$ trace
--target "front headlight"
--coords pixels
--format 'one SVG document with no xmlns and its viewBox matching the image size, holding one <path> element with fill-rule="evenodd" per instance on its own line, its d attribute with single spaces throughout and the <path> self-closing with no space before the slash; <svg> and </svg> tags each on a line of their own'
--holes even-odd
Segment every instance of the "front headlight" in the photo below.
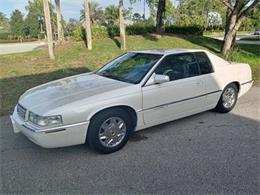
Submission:
<svg viewBox="0 0 260 195">
<path fill-rule="evenodd" d="M 29 116 L 28 120 L 34 124 L 35 124 L 42 127 L 48 126 L 52 126 L 61 125 L 62 123 L 62 117 L 59 115 L 53 116 L 49 116 L 43 117 L 38 115 L 31 112 L 29 112 Z"/>
</svg>

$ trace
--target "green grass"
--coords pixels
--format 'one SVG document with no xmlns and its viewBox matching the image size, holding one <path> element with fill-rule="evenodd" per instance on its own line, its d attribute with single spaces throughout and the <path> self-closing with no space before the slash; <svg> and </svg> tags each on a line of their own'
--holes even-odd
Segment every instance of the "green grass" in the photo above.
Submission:
<svg viewBox="0 0 260 195">
<path fill-rule="evenodd" d="M 46 82 L 57 79 L 76 74 L 95 70 L 110 60 L 123 53 L 118 47 L 118 39 L 113 40 L 108 38 L 101 40 L 95 40 L 93 43 L 93 51 L 88 51 L 83 42 L 69 43 L 55 48 L 56 58 L 54 61 L 49 60 L 47 49 L 38 50 L 31 52 L 7 55 L 0 55 L 0 94 L 1 106 L 0 115 L 10 114 L 18 100 L 19 96 L 24 93 L 27 89 Z M 160 37 L 151 35 L 146 36 L 127 36 L 127 44 L 128 50 L 159 48 L 203 48 L 218 53 L 220 50 L 221 42 L 216 40 L 205 37 L 187 36 L 164 36 Z M 259 69 L 260 65 L 259 58 L 259 47 L 251 45 L 242 45 L 231 52 L 229 60 L 247 63 L 251 65 L 254 75 L 254 79 L 259 81 Z"/>
<path fill-rule="evenodd" d="M 260 35 L 252 37 L 244 37 L 239 40 L 253 41 L 260 41 Z"/>
</svg>

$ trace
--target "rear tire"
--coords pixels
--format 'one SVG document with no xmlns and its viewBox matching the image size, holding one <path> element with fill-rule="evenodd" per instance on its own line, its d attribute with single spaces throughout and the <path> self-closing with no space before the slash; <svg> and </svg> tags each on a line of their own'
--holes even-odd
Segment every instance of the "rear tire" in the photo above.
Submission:
<svg viewBox="0 0 260 195">
<path fill-rule="evenodd" d="M 87 142 L 91 148 L 100 153 L 105 154 L 112 153 L 117 151 L 121 149 L 128 141 L 130 136 L 133 131 L 133 127 L 128 113 L 122 109 L 118 108 L 113 108 L 115 109 L 110 109 L 102 111 L 96 115 L 91 119 L 87 137 Z"/>
<path fill-rule="evenodd" d="M 228 85 L 227 85 L 223 91 L 217 105 L 215 109 L 216 112 L 223 113 L 227 113 L 231 111 L 235 106 L 237 101 L 238 95 L 238 90 L 236 84 L 232 83 Z"/>
</svg>

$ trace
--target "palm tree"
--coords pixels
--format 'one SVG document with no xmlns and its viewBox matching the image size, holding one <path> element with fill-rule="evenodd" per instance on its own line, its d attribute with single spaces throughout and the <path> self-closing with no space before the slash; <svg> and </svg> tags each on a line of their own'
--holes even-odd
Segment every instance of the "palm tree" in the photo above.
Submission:
<svg viewBox="0 0 260 195">
<path fill-rule="evenodd" d="M 64 41 L 64 33 L 62 23 L 62 18 L 60 4 L 60 0 L 55 0 L 56 8 L 57 24 L 58 38 L 58 42 L 61 43 Z"/>
<path fill-rule="evenodd" d="M 118 24 L 119 13 L 118 9 L 119 10 L 118 6 L 112 5 L 110 5 L 105 8 L 104 16 L 108 25 L 113 25 Z"/>
<path fill-rule="evenodd" d="M 85 25 L 87 40 L 87 46 L 89 50 L 92 50 L 92 40 L 91 29 L 90 14 L 89 4 L 88 0 L 84 0 L 84 11 L 85 15 L 84 13 L 85 19 Z"/>
<path fill-rule="evenodd" d="M 124 16 L 124 9 L 123 0 L 119 0 L 119 18 L 120 32 L 121 46 L 121 50 L 125 50 L 126 48 L 126 40 L 125 31 Z"/>
<path fill-rule="evenodd" d="M 44 12 L 45 17 L 45 21 L 47 33 L 48 43 L 48 47 L 49 55 L 50 59 L 54 60 L 55 59 L 54 52 L 53 44 L 52 31 L 50 15 L 49 4 L 48 0 L 43 0 Z"/>
<path fill-rule="evenodd" d="M 96 23 L 99 24 L 103 24 L 104 22 L 104 14 L 102 8 L 103 7 L 100 7 L 98 3 L 94 2 L 88 2 L 89 10 L 90 20 L 92 24 Z M 83 9 L 79 12 L 81 12 L 80 21 L 83 22 L 85 21 L 85 14 Z"/>
</svg>

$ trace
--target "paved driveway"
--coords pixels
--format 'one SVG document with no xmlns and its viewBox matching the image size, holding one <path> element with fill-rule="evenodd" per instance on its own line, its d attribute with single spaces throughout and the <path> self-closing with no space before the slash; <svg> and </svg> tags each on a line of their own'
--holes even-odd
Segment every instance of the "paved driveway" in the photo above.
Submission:
<svg viewBox="0 0 260 195">
<path fill-rule="evenodd" d="M 247 34 L 243 34 L 245 35 L 237 35 L 236 38 L 236 43 L 239 44 L 243 44 L 256 45 L 260 45 L 260 41 L 254 41 L 244 40 L 240 40 L 241 38 L 248 37 L 255 37 L 255 35 Z M 210 35 L 206 36 L 214 39 L 217 39 L 222 41 L 224 40 L 224 36 L 217 36 Z"/>
<path fill-rule="evenodd" d="M 259 188 L 260 155 L 259 128 L 260 122 L 259 109 L 260 87 L 254 87 L 248 94 L 240 99 L 236 108 L 230 114 L 217 114 L 213 112 L 207 112 L 138 132 L 121 151 L 108 155 L 102 155 L 92 152 L 84 145 L 58 149 L 43 149 L 33 144 L 21 134 L 13 134 L 8 117 L 1 117 L 1 133 L 0 137 L 1 151 L 1 193 L 12 193 L 53 194 L 51 193 L 71 194 L 130 193 L 135 194 L 143 193 L 166 194 L 218 194 L 251 195 L 260 193 Z"/>
<path fill-rule="evenodd" d="M 29 42 L 27 43 L 16 43 L 4 44 L 0 44 L 0 55 L 3 54 L 8 54 L 24 52 L 31 51 L 38 48 L 44 47 L 47 44 L 44 42 Z"/>
</svg>

